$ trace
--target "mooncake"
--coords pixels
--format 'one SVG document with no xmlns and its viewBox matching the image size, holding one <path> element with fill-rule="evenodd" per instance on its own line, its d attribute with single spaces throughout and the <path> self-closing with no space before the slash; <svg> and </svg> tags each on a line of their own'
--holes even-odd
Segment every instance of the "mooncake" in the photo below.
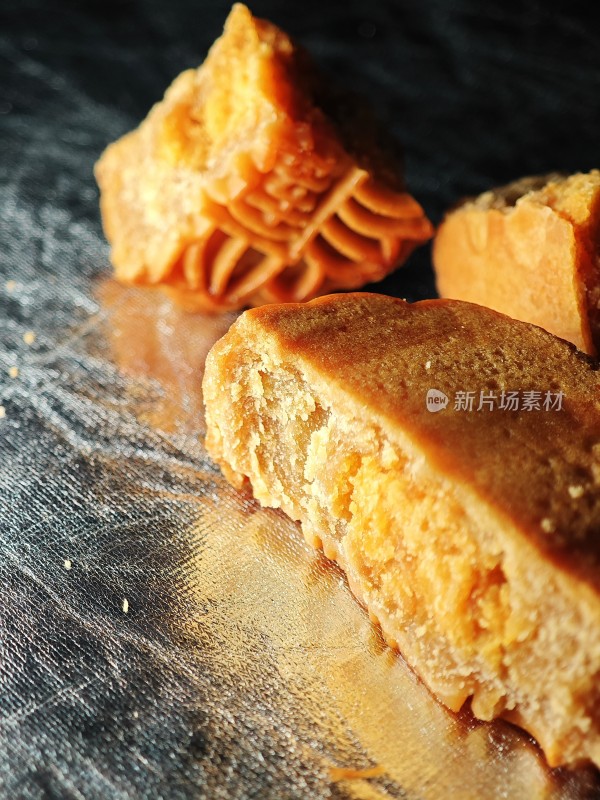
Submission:
<svg viewBox="0 0 600 800">
<path fill-rule="evenodd" d="M 434 299 L 413 304 L 372 293 L 325 296 L 306 304 L 279 304 L 246 311 L 209 352 L 203 386 L 207 425 L 206 448 L 234 486 L 249 488 L 262 505 L 279 508 L 300 523 L 306 539 L 345 569 L 350 588 L 377 621 L 388 643 L 398 649 L 433 693 L 449 708 L 457 711 L 470 699 L 473 714 L 484 721 L 500 717 L 521 725 L 538 740 L 551 766 L 600 760 L 600 380 L 595 365 L 571 345 L 541 329 L 471 303 Z"/>
<path fill-rule="evenodd" d="M 462 203 L 448 213 L 437 231 L 433 251 L 438 290 L 441 296 L 483 304 L 521 320 L 532 322 L 573 343 L 581 350 L 593 355 L 598 354 L 600 345 L 600 171 L 595 170 L 589 173 L 563 176 L 557 174 L 524 179 Z"/>
<path fill-rule="evenodd" d="M 108 147 L 95 168 L 101 192 L 101 211 L 116 276 L 122 283 L 165 286 L 186 308 L 218 311 L 277 301 L 301 301 L 335 289 L 351 289 L 381 279 L 404 261 L 415 247 L 431 237 L 433 230 L 418 202 L 406 190 L 396 152 L 358 104 L 328 87 L 303 50 L 273 24 L 254 18 L 245 6 L 236 4 L 202 67 L 182 72 L 138 128 Z"/>
</svg>

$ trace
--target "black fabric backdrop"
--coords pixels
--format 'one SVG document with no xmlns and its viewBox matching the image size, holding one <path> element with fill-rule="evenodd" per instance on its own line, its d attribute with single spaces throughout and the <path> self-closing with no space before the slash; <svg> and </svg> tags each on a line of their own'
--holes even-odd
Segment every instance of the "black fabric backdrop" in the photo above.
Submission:
<svg viewBox="0 0 600 800">
<path fill-rule="evenodd" d="M 71 340 L 83 341 L 100 311 L 90 287 L 110 269 L 100 224 L 92 167 L 105 145 L 136 125 L 180 70 L 199 64 L 222 27 L 229 5 L 219 0 L 63 0 L 0 0 L 0 401 L 6 412 L 0 423 L 0 715 L 0 790 L 4 798 L 157 797 L 342 797 L 342 791 L 293 782 L 278 765 L 284 743 L 273 733 L 262 753 L 270 765 L 258 780 L 259 768 L 224 757 L 244 735 L 239 728 L 211 739 L 214 721 L 181 700 L 200 690 L 170 659 L 162 613 L 184 603 L 165 564 L 179 554 L 177 534 L 188 511 L 154 494 L 137 507 L 126 493 L 165 480 L 164 459 L 177 467 L 169 481 L 182 494 L 198 490 L 186 471 L 196 469 L 203 454 L 135 426 L 130 390 L 86 343 L 85 358 Z M 304 2 L 255 1 L 251 10 L 278 23 L 306 45 L 329 74 L 369 96 L 377 112 L 405 147 L 407 183 L 435 223 L 458 198 L 521 176 L 555 170 L 584 171 L 600 166 L 600 29 L 594 4 L 463 0 Z M 377 288 L 411 298 L 432 296 L 433 281 L 427 246 Z M 143 619 L 121 615 L 122 587 L 134 583 L 147 611 Z M 67 587 L 55 567 L 70 553 L 88 565 Z M 142 730 L 134 723 L 133 709 L 146 708 L 151 718 Z M 37 331 L 36 343 L 27 350 L 22 337 L 27 330 Z M 161 520 L 160 544 L 149 520 Z M 165 647 L 162 665 L 150 655 Z M 210 486 L 211 467 L 207 464 L 203 487 Z M 404 796 L 400 788 L 388 787 L 389 796 Z M 128 633 L 114 639 L 117 625 Z"/>
</svg>

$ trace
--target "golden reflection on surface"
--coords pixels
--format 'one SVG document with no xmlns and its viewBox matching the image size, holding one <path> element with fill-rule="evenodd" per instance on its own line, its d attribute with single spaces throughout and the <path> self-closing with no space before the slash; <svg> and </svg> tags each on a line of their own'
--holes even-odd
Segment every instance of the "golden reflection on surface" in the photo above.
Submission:
<svg viewBox="0 0 600 800">
<path fill-rule="evenodd" d="M 107 332 L 114 361 L 123 374 L 135 378 L 151 379 L 159 383 L 165 391 L 161 401 L 147 413 L 145 421 L 162 431 L 171 432 L 182 428 L 195 429 L 204 427 L 201 385 L 206 355 L 216 340 L 226 332 L 236 315 L 232 314 L 214 315 L 187 312 L 176 305 L 160 290 L 124 287 L 113 280 L 107 280 L 98 287 L 96 294 L 104 311 L 108 316 Z"/>
<path fill-rule="evenodd" d="M 438 703 L 399 656 L 387 648 L 362 607 L 355 601 L 340 570 L 305 544 L 298 526 L 280 512 L 263 509 L 218 478 L 215 487 L 199 493 L 196 522 L 181 534 L 187 555 L 174 572 L 177 591 L 184 601 L 169 624 L 181 633 L 186 649 L 204 652 L 209 641 L 212 664 L 231 676 L 242 698 L 258 690 L 295 732 L 289 754 L 310 764 L 323 783 L 322 797 L 334 796 L 370 800 L 400 796 L 433 800 L 452 798 L 541 798 L 590 798 L 600 796 L 597 771 L 590 769 L 576 771 L 550 770 L 532 739 L 506 722 L 480 723 L 466 710 L 454 715 Z M 99 293 L 111 327 L 109 339 L 115 363 L 126 374 L 159 382 L 163 389 L 159 405 L 146 415 L 148 423 L 160 430 L 183 429 L 198 435 L 203 429 L 200 386 L 205 356 L 213 342 L 226 331 L 234 317 L 210 317 L 186 314 L 157 291 L 123 289 L 109 281 Z M 354 770 L 381 769 L 381 774 L 332 772 L 332 768 Z M 343 794 L 328 794 L 334 783 Z"/>
<path fill-rule="evenodd" d="M 350 592 L 340 571 L 306 545 L 297 526 L 278 512 L 257 509 L 249 517 L 232 494 L 204 511 L 191 538 L 202 536 L 203 545 L 195 567 L 195 587 L 200 599 L 209 587 L 214 604 L 217 586 L 224 619 L 219 619 L 220 633 L 233 660 L 242 666 L 249 639 L 257 643 L 276 660 L 278 674 L 288 687 L 303 687 L 303 717 L 295 721 L 300 732 L 318 717 L 331 747 L 325 742 L 319 765 L 325 777 L 332 766 L 361 770 L 380 765 L 384 775 L 341 781 L 351 798 L 375 798 L 396 796 L 384 790 L 387 784 L 403 788 L 410 798 L 517 798 L 592 797 L 593 770 L 569 774 L 559 770 L 549 770 L 538 747 L 529 736 L 502 720 L 488 725 L 473 719 L 466 710 L 456 716 L 439 704 L 398 655 L 383 645 L 380 635 Z M 335 754 L 353 747 L 356 751 L 355 761 L 331 764 Z M 244 629 L 245 639 L 240 642 L 239 631 Z"/>
</svg>

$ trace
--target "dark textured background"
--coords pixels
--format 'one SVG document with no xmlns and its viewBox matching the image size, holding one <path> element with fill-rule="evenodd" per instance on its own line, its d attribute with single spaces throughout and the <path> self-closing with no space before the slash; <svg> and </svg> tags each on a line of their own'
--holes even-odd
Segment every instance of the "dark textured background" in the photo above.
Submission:
<svg viewBox="0 0 600 800">
<path fill-rule="evenodd" d="M 323 784 L 288 753 L 297 733 L 278 716 L 276 699 L 258 672 L 245 700 L 262 722 L 228 712 L 240 700 L 233 667 L 214 656 L 213 670 L 203 685 L 196 658 L 167 623 L 174 610 L 197 612 L 172 564 L 190 563 L 189 543 L 180 533 L 198 517 L 192 496 L 211 497 L 220 478 L 210 470 L 195 436 L 169 436 L 140 423 L 139 409 L 153 404 L 154 384 L 125 381 L 104 350 L 101 328 L 108 319 L 92 290 L 109 270 L 91 168 L 105 145 L 136 125 L 182 69 L 199 64 L 221 28 L 229 6 L 224 2 L 161 0 L 84 1 L 0 0 L 0 400 L 7 412 L 0 425 L 0 794 L 5 798 L 353 797 Z M 435 222 L 455 199 L 523 175 L 554 170 L 585 170 L 600 166 L 600 29 L 593 4 L 424 0 L 420 2 L 271 2 L 256 0 L 251 10 L 280 24 L 307 46 L 331 75 L 368 95 L 382 119 L 404 144 L 409 187 Z M 434 291 L 427 247 L 382 287 L 403 296 L 420 297 Z M 29 329 L 38 333 L 34 346 L 25 347 L 22 335 Z M 401 786 L 388 785 L 385 796 L 404 797 Z M 67 556 L 75 562 L 67 581 L 61 565 Z M 130 596 L 131 612 L 124 617 L 120 601 Z M 265 652 L 249 653 L 264 666 Z M 7 375 L 11 366 L 19 366 L 18 378 Z M 204 654 L 216 645 L 207 638 Z"/>
</svg>

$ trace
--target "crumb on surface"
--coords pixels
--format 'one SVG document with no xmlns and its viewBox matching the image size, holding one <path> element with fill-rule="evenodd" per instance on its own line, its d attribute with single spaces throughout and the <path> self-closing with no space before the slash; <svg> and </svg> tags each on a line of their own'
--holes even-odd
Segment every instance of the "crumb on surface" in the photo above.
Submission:
<svg viewBox="0 0 600 800">
<path fill-rule="evenodd" d="M 425 369 L 428 370 L 431 368 L 431 362 L 429 359 L 425 364 Z"/>
<path fill-rule="evenodd" d="M 29 330 L 23 334 L 23 339 L 24 343 L 28 345 L 32 345 L 35 341 L 36 339 L 36 335 L 34 331 Z"/>
<path fill-rule="evenodd" d="M 5 284 L 5 288 L 8 293 L 12 293 L 16 287 L 16 281 L 12 280 L 8 280 Z"/>
<path fill-rule="evenodd" d="M 1 419 L 5 418 L 6 414 L 6 410 L 4 406 L 2 405 L 0 405 L 0 419 Z"/>
<path fill-rule="evenodd" d="M 583 486 L 579 485 L 572 485 L 568 487 L 569 496 L 574 499 L 578 499 L 584 494 L 584 490 Z"/>
<path fill-rule="evenodd" d="M 122 607 L 123 613 L 127 614 L 129 609 L 129 605 L 127 597 L 123 599 Z"/>
<path fill-rule="evenodd" d="M 66 570 L 70 570 L 72 567 L 72 561 L 69 559 L 65 559 L 64 562 L 64 567 Z"/>
<path fill-rule="evenodd" d="M 17 378 L 19 374 L 19 368 L 15 366 L 11 366 L 8 371 L 9 376 L 12 378 Z"/>
<path fill-rule="evenodd" d="M 546 517 L 542 519 L 540 524 L 543 531 L 547 533 L 551 533 L 555 531 L 556 527 L 555 522 L 551 519 Z"/>
</svg>

